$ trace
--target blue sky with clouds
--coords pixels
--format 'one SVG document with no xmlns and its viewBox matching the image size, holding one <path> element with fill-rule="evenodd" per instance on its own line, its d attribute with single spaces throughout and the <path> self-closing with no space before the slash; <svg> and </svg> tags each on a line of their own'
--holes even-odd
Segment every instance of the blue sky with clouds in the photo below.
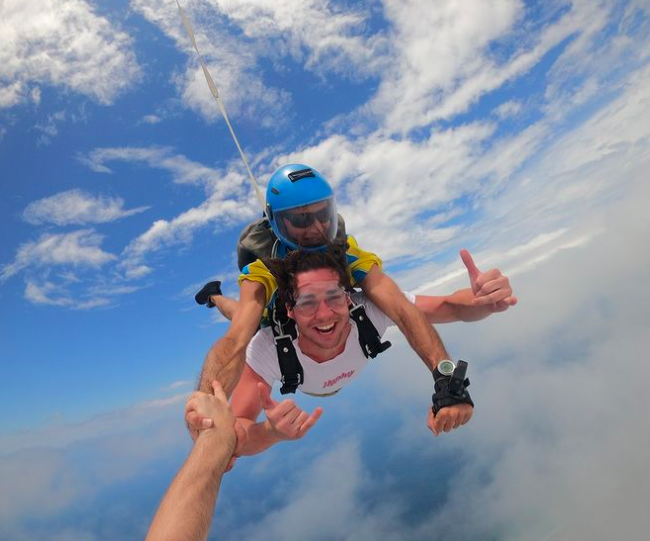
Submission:
<svg viewBox="0 0 650 541">
<path fill-rule="evenodd" d="M 242 459 L 224 481 L 213 537 L 228 539 L 428 539 L 453 527 L 459 539 L 548 540 L 633 538 L 650 527 L 640 502 L 649 501 L 650 481 L 645 463 L 650 438 L 647 420 L 647 334 L 650 138 L 650 8 L 646 1 L 393 0 L 354 2 L 311 0 L 199 0 L 183 3 L 241 142 L 262 185 L 280 164 L 297 161 L 319 168 L 336 188 L 340 210 L 361 245 L 383 257 L 386 269 L 405 289 L 442 295 L 467 285 L 458 249 L 470 248 L 480 268 L 498 267 L 510 276 L 521 304 L 484 322 L 439 327 L 452 355 L 470 360 L 477 415 L 464 430 L 434 440 L 424 426 L 431 385 L 419 360 L 393 332 L 394 347 L 357 382 L 326 403 L 323 418 L 303 441 L 280 445 L 258 457 Z M 162 493 L 190 447 L 180 411 L 209 347 L 227 328 L 217 314 L 194 305 L 193 294 L 206 280 L 220 278 L 227 293 L 237 295 L 234 245 L 241 227 L 261 212 L 235 148 L 209 92 L 173 1 L 3 0 L 0 9 L 0 539 L 104 540 L 142 538 Z M 314 408 L 317 400 L 299 395 L 299 405 Z"/>
</svg>

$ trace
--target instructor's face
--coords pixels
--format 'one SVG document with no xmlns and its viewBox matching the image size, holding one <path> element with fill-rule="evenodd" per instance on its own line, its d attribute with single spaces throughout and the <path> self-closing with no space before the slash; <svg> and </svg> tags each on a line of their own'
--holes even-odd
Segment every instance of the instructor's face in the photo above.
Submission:
<svg viewBox="0 0 650 541">
<path fill-rule="evenodd" d="M 307 299 L 311 305 L 310 310 L 300 310 L 298 306 L 290 311 L 290 316 L 294 318 L 300 334 L 299 345 L 305 354 L 317 354 L 322 361 L 331 358 L 339 354 L 344 348 L 350 329 L 348 300 L 347 295 L 341 300 L 340 294 L 341 290 L 337 273 L 331 269 L 318 269 L 299 273 L 297 277 L 296 298 L 302 300 Z M 314 312 L 314 304 L 318 305 Z"/>
<path fill-rule="evenodd" d="M 298 246 L 320 246 L 324 244 L 327 239 L 327 231 L 330 225 L 330 221 L 321 222 L 317 219 L 313 219 L 311 223 L 305 227 L 297 227 L 292 224 L 291 221 L 285 218 L 284 223 L 287 231 L 288 237 L 294 241 Z M 313 214 L 318 217 L 318 212 L 328 208 L 327 202 L 323 201 L 301 207 L 297 207 L 287 212 L 290 214 Z"/>
</svg>

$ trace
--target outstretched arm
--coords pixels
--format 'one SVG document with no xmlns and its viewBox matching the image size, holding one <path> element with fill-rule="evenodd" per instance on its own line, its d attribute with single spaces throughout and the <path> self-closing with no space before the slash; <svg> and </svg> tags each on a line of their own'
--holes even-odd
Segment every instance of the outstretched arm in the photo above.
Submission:
<svg viewBox="0 0 650 541">
<path fill-rule="evenodd" d="M 424 313 L 408 300 L 399 289 L 393 280 L 381 272 L 378 267 L 373 267 L 361 283 L 363 290 L 376 305 L 398 325 L 412 347 L 432 372 L 440 361 L 449 357 L 438 334 L 425 318 Z M 434 417 L 430 407 L 427 425 L 436 436 L 443 432 L 448 432 L 466 424 L 471 418 L 474 409 L 466 404 L 458 404 L 441 409 Z"/>
<path fill-rule="evenodd" d="M 378 267 L 374 265 L 360 285 L 371 301 L 379 307 L 400 329 L 413 349 L 432 372 L 440 360 L 449 358 L 441 339 L 436 331 L 429 323 L 422 312 L 406 298 L 393 280 L 382 272 Z"/>
<path fill-rule="evenodd" d="M 246 347 L 257 329 L 263 312 L 265 295 L 263 284 L 251 281 L 244 281 L 240 288 L 240 303 L 227 332 L 219 341 L 214 344 L 208 353 L 204 363 L 200 379 L 199 390 L 209 393 L 212 380 L 218 380 L 222 386 L 226 395 L 230 396 L 238 382 L 245 364 L 245 353 Z"/>
<path fill-rule="evenodd" d="M 416 296 L 415 304 L 425 315 L 430 323 L 443 323 L 459 321 L 471 322 L 480 320 L 496 312 L 503 312 L 518 302 L 514 295 L 508 278 L 502 274 L 499 269 L 492 269 L 483 273 L 476 266 L 468 250 L 461 250 L 460 255 L 468 271 L 471 288 L 459 290 L 450 295 L 444 296 Z"/>
<path fill-rule="evenodd" d="M 228 406 L 226 396 L 216 380 L 213 384 L 213 395 L 196 392 L 188 402 L 188 407 L 200 407 L 205 415 L 212 420 L 212 427 L 201 431 L 188 458 L 174 479 L 162 501 L 147 534 L 146 541 L 176 541 L 180 539 L 191 541 L 202 541 L 207 538 L 223 473 L 235 448 L 236 438 L 234 426 L 235 418 Z"/>
</svg>

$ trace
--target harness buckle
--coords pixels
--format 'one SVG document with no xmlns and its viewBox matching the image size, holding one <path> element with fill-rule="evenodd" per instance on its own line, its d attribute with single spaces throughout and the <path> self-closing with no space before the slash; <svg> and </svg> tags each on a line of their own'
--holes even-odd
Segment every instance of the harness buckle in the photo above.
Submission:
<svg viewBox="0 0 650 541">
<path fill-rule="evenodd" d="M 282 351 L 285 353 L 288 353 L 290 348 L 294 345 L 292 343 L 293 337 L 289 334 L 281 334 L 283 335 L 274 336 L 274 342 L 276 346 L 282 347 Z M 281 341 L 285 341 L 284 345 L 280 344 Z M 285 343 L 288 342 L 288 345 Z"/>
<path fill-rule="evenodd" d="M 365 308 L 363 304 L 353 304 L 353 306 L 350 310 L 350 317 L 353 317 L 355 313 L 356 312 L 361 310 L 362 311 L 362 315 L 357 316 L 362 320 L 363 320 L 363 315 L 365 312 Z"/>
<path fill-rule="evenodd" d="M 302 383 L 302 379 L 301 374 L 297 373 L 289 376 L 281 375 L 280 381 L 284 387 L 286 385 L 294 387 L 293 386 L 297 387 Z"/>
</svg>

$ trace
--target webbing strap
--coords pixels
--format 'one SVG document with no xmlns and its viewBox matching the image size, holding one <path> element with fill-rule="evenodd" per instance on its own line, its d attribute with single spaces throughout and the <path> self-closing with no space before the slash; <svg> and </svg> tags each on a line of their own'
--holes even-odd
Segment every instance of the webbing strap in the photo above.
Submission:
<svg viewBox="0 0 650 541">
<path fill-rule="evenodd" d="M 283 308 L 279 308 L 280 304 L 276 298 L 271 311 L 272 329 L 281 375 L 281 381 L 282 385 L 280 390 L 281 394 L 295 393 L 299 385 L 303 383 L 304 379 L 304 372 L 301 364 L 299 360 L 292 340 L 298 337 L 295 322 L 289 318 Z"/>
<path fill-rule="evenodd" d="M 363 352 L 366 357 L 374 358 L 380 353 L 384 352 L 392 345 L 390 341 L 382 342 L 379 334 L 376 328 L 366 313 L 364 305 L 351 303 L 350 318 L 354 320 L 357 325 L 360 345 Z"/>
<path fill-rule="evenodd" d="M 227 125 L 238 150 L 249 177 L 253 185 L 262 210 L 266 213 L 266 209 L 265 200 L 254 176 L 249 166 L 248 162 L 237 138 L 228 116 L 224 105 L 220 97 L 218 89 L 210 74 L 199 50 L 196 42 L 192 26 L 178 0 L 176 0 L 183 24 L 194 48 L 198 57 L 202 70 L 209 88 Z"/>
</svg>

